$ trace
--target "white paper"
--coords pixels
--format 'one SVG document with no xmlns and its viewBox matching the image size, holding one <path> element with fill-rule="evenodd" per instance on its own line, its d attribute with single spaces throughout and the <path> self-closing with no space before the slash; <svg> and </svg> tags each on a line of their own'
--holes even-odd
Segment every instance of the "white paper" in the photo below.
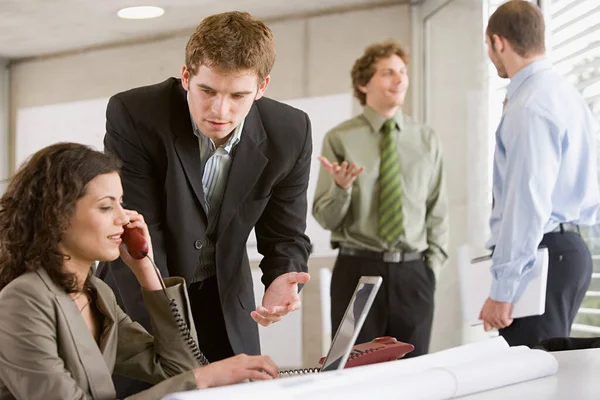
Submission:
<svg viewBox="0 0 600 400">
<path fill-rule="evenodd" d="M 299 399 L 328 400 L 332 398 L 343 398 L 347 400 L 361 400 L 368 398 L 381 400 L 388 399 L 421 399 L 436 400 L 449 399 L 490 390 L 555 374 L 558 369 L 558 364 L 555 358 L 549 353 L 539 350 L 532 350 L 526 347 L 504 349 L 500 354 L 487 358 L 483 358 L 453 366 L 432 368 L 421 372 L 399 376 L 387 375 L 370 376 L 369 381 L 354 381 L 343 387 L 305 391 L 301 393 L 294 393 L 292 399 Z"/>
<path fill-rule="evenodd" d="M 501 336 L 491 339 L 454 348 L 419 357 L 329 372 L 292 377 L 264 382 L 255 382 L 248 384 L 230 386 L 226 387 L 174 394 L 165 398 L 169 400 L 186 400 L 197 399 L 206 400 L 226 398 L 236 398 L 243 395 L 245 400 L 259 399 L 263 400 L 272 399 L 294 399 L 298 396 L 315 396 L 319 393 L 329 393 L 333 390 L 345 391 L 350 387 L 364 385 L 371 388 L 370 382 L 377 381 L 378 391 L 385 391 L 388 384 L 381 383 L 384 381 L 396 384 L 402 379 L 410 393 L 423 392 L 422 385 L 427 385 L 426 376 L 433 375 L 440 379 L 440 384 L 428 392 L 428 396 L 443 393 L 453 393 L 458 389 L 452 384 L 454 377 L 448 372 L 427 372 L 444 367 L 472 362 L 482 359 L 492 358 L 508 350 L 509 346 Z M 414 374 L 425 373 L 429 373 L 418 377 Z M 433 398 L 412 396 L 407 398 Z M 442 381 L 447 383 L 441 387 Z"/>
<path fill-rule="evenodd" d="M 558 370 L 558 363 L 554 357 L 546 351 L 523 348 L 518 348 L 500 356 L 482 360 L 476 362 L 454 367 L 448 369 L 454 376 L 459 385 L 454 396 L 463 396 L 535 379 L 555 374 Z"/>
<path fill-rule="evenodd" d="M 509 349 L 508 345 L 504 338 L 499 336 L 494 338 L 461 346 L 414 358 L 402 359 L 402 360 L 359 367 L 344 370 L 344 373 L 354 379 L 360 379 L 364 374 L 363 370 L 368 368 L 371 375 L 386 374 L 396 376 L 411 374 L 439 367 L 456 365 L 475 361 L 480 359 L 491 358 Z"/>
<path fill-rule="evenodd" d="M 524 346 L 509 348 L 501 337 L 472 345 L 463 346 L 443 352 L 413 359 L 402 360 L 342 370 L 274 380 L 170 395 L 166 400 L 211 400 L 237 398 L 252 400 L 329 400 L 333 398 L 342 398 L 346 400 L 383 399 L 416 399 L 439 400 L 472 394 L 555 374 L 558 369 L 558 363 L 550 353 L 538 350 L 532 350 Z M 420 358 L 425 361 L 417 362 Z"/>
<path fill-rule="evenodd" d="M 458 389 L 456 380 L 450 371 L 436 368 L 421 372 L 422 373 L 408 375 L 397 378 L 383 377 L 375 377 L 367 381 L 350 381 L 344 386 L 314 390 L 312 387 L 301 393 L 294 390 L 292 398 L 296 400 L 329 400 L 333 399 L 356 400 L 374 399 L 381 400 L 396 400 L 400 399 L 421 400 L 433 400 L 450 399 Z"/>
<path fill-rule="evenodd" d="M 471 325 L 478 325 L 483 323 L 479 318 L 479 314 L 485 301 L 489 296 L 492 283 L 492 277 L 491 270 L 492 262 L 491 258 L 478 262 L 472 263 L 468 246 L 462 246 L 458 251 L 458 260 L 462 308 L 464 321 Z M 548 264 L 549 259 L 547 248 L 538 249 L 535 263 L 532 269 L 522 280 L 513 305 L 512 317 L 517 318 L 544 314 L 547 284 Z"/>
</svg>

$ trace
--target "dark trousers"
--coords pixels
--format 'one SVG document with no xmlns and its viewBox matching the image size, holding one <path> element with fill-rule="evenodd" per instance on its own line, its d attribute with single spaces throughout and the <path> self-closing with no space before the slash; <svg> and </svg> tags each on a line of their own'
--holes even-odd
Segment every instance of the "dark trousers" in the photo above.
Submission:
<svg viewBox="0 0 600 400">
<path fill-rule="evenodd" d="M 198 336 L 198 346 L 210 362 L 218 361 L 230 357 L 234 355 L 228 337 L 220 301 L 216 275 L 205 280 L 191 284 L 188 291 L 191 308 L 194 322 Z"/>
<path fill-rule="evenodd" d="M 545 311 L 543 315 L 515 319 L 509 327 L 499 330 L 500 333 L 511 346 L 524 345 L 531 347 L 537 345 L 540 341 L 556 337 L 565 337 L 570 335 L 571 327 L 580 306 L 590 283 L 592 272 L 592 259 L 586 244 L 577 232 L 557 232 L 544 235 L 541 245 L 547 246 L 549 254 L 549 263 Z"/>
<path fill-rule="evenodd" d="M 333 271 L 331 285 L 331 320 L 333 334 L 337 331 L 349 302 L 361 276 L 382 276 L 383 282 L 359 335 L 356 344 L 367 342 L 381 336 L 394 336 L 397 340 L 415 345 L 415 350 L 406 356 L 416 356 L 428 353 L 433 316 L 434 305 L 435 277 L 433 271 L 421 260 L 407 262 L 391 263 L 356 256 L 338 255 Z"/>
</svg>

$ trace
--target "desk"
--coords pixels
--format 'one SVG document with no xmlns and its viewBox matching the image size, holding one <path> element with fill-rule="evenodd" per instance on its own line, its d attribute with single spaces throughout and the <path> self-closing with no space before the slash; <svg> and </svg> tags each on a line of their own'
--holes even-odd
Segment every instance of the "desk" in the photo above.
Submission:
<svg viewBox="0 0 600 400">
<path fill-rule="evenodd" d="M 552 353 L 558 362 L 559 369 L 556 375 L 538 379 L 484 392 L 476 393 L 472 395 L 460 397 L 460 399 L 495 400 L 520 399 L 537 400 L 535 399 L 556 400 L 576 399 L 581 400 L 595 400 L 600 399 L 600 355 L 600 349 L 587 349 Z"/>
</svg>

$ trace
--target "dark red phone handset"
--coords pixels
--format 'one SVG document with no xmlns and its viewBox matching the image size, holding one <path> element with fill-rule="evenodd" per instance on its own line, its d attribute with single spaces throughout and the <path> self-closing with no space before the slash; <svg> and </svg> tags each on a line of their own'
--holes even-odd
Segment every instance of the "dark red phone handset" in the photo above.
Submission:
<svg viewBox="0 0 600 400">
<path fill-rule="evenodd" d="M 141 232 L 135 228 L 124 228 L 124 231 L 121 237 L 123 241 L 127 248 L 128 253 L 136 260 L 141 260 L 148 254 L 149 248 L 148 244 Z"/>
<path fill-rule="evenodd" d="M 352 351 L 344 368 L 350 368 L 358 366 L 373 364 L 383 362 L 396 360 L 403 357 L 414 350 L 414 345 L 398 341 L 395 337 L 385 336 L 376 338 L 374 340 L 354 346 Z M 323 365 L 324 356 L 319 362 Z"/>
</svg>

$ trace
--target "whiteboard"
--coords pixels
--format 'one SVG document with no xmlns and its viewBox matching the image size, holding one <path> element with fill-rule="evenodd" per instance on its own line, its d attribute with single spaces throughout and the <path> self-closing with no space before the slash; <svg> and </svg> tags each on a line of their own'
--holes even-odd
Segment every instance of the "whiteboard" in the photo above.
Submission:
<svg viewBox="0 0 600 400">
<path fill-rule="evenodd" d="M 352 117 L 353 98 L 351 94 L 338 94 L 316 97 L 302 98 L 284 101 L 283 102 L 306 112 L 310 117 L 312 128 L 313 149 L 309 184 L 307 192 L 308 206 L 307 224 L 306 233 L 309 237 L 313 246 L 311 257 L 322 257 L 335 256 L 337 251 L 330 248 L 330 233 L 319 225 L 312 215 L 312 205 L 320 167 L 320 163 L 317 158 L 321 153 L 323 138 L 328 131 L 342 122 Z M 248 245 L 248 253 L 251 260 L 258 260 L 262 258 L 256 249 L 256 238 L 252 231 Z"/>
<path fill-rule="evenodd" d="M 103 150 L 103 138 L 105 134 L 105 115 L 108 98 L 96 99 L 18 109 L 16 123 L 16 166 L 18 166 L 32 154 L 44 147 L 57 142 L 76 142 L 90 145 L 99 150 Z M 353 100 L 350 93 L 306 98 L 291 99 L 282 102 L 304 111 L 309 115 L 312 126 L 313 149 L 310 178 L 308 190 L 308 209 L 306 233 L 313 244 L 313 257 L 333 256 L 337 253 L 331 249 L 329 241 L 330 234 L 320 226 L 312 216 L 312 206 L 320 165 L 317 159 L 321 152 L 322 142 L 326 132 L 340 123 L 352 117 Z M 251 260 L 259 260 L 263 257 L 257 252 L 254 232 L 252 232 L 248 244 L 248 252 Z"/>
<path fill-rule="evenodd" d="M 336 255 L 337 251 L 332 250 L 330 246 L 330 233 L 319 225 L 312 215 L 312 208 L 316 186 L 320 168 L 320 163 L 317 158 L 321 153 L 323 138 L 327 132 L 342 122 L 351 118 L 352 114 L 353 99 L 351 94 L 340 94 L 292 100 L 285 103 L 304 111 L 309 115 L 312 126 L 313 149 L 309 184 L 308 191 L 308 200 L 307 233 L 313 244 L 313 257 L 319 257 Z"/>
<path fill-rule="evenodd" d="M 75 142 L 90 145 L 99 150 L 103 150 L 103 140 L 105 133 L 105 115 L 108 98 L 104 99 L 96 99 L 26 108 L 19 109 L 17 113 L 16 126 L 16 143 L 15 155 L 17 167 L 31 155 L 37 151 L 49 145 L 59 142 Z"/>
</svg>

